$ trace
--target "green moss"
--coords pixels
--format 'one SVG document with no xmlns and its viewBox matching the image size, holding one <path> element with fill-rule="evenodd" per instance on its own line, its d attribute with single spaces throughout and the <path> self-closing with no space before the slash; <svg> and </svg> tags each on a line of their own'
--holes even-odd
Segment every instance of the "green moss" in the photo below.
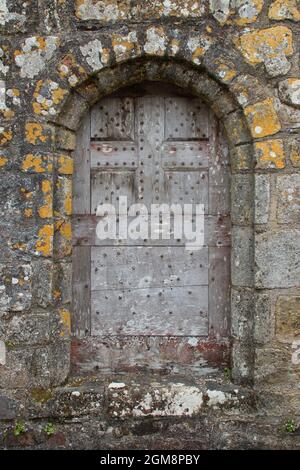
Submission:
<svg viewBox="0 0 300 470">
<path fill-rule="evenodd" d="M 284 431 L 288 433 L 293 433 L 295 432 L 297 428 L 296 424 L 293 419 L 288 419 L 285 423 L 283 427 Z"/>
<path fill-rule="evenodd" d="M 22 421 L 17 421 L 15 424 L 15 426 L 13 432 L 14 436 L 17 437 L 26 432 L 25 423 Z"/>
<path fill-rule="evenodd" d="M 31 395 L 35 401 L 42 403 L 44 403 L 51 399 L 52 397 L 52 391 L 48 389 L 36 388 L 35 388 L 31 390 Z"/>
<path fill-rule="evenodd" d="M 226 379 L 231 380 L 232 376 L 231 369 L 229 368 L 224 368 L 224 371 L 223 372 Z"/>
<path fill-rule="evenodd" d="M 55 433 L 55 429 L 53 423 L 49 422 L 43 427 L 43 430 L 49 437 L 53 435 Z"/>
</svg>

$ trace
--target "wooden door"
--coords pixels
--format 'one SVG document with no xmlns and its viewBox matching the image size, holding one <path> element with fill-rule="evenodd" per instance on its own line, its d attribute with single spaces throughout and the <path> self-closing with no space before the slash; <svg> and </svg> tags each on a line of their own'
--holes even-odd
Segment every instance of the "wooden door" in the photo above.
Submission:
<svg viewBox="0 0 300 470">
<path fill-rule="evenodd" d="M 207 107 L 198 98 L 167 93 L 138 93 L 135 89 L 119 95 L 107 97 L 94 106 L 82 125 L 74 158 L 75 164 L 73 196 L 73 334 L 77 338 L 75 355 L 85 370 L 98 368 L 112 370 L 146 367 L 157 369 L 181 360 L 180 355 L 183 345 L 210 345 L 211 359 L 224 345 L 228 334 L 230 245 L 229 180 L 228 152 L 217 122 Z M 204 246 L 200 250 L 186 249 L 186 237 L 165 239 L 144 238 L 136 240 L 128 239 L 99 240 L 96 235 L 97 207 L 102 204 L 111 203 L 117 207 L 121 196 L 127 196 L 128 205 L 141 202 L 150 210 L 152 204 L 205 204 Z M 171 353 L 166 360 L 165 351 L 171 340 L 177 344 L 176 357 Z M 197 362 L 200 368 L 209 361 Z M 190 355 L 192 363 L 196 355 Z"/>
</svg>

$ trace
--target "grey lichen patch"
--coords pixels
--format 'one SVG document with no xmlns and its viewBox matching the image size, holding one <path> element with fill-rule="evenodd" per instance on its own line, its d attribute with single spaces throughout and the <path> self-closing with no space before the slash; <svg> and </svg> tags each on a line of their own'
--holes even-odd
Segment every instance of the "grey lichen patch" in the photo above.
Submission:
<svg viewBox="0 0 300 470">
<path fill-rule="evenodd" d="M 117 61 L 121 61 L 129 58 L 133 55 L 138 55 L 140 50 L 140 46 L 139 45 L 136 31 L 130 31 L 127 35 L 121 34 L 114 34 L 112 38 L 112 44 L 115 55 Z"/>
<path fill-rule="evenodd" d="M 128 0 L 121 2 L 117 0 L 101 1 L 103 0 L 76 0 L 76 15 L 78 19 L 86 21 L 89 20 L 99 20 L 104 22 L 115 21 L 124 19 L 129 17 L 130 11 L 130 1 Z"/>
<path fill-rule="evenodd" d="M 210 10 L 217 21 L 221 23 L 225 23 L 229 16 L 230 12 L 230 0 L 210 0 Z"/>
<path fill-rule="evenodd" d="M 291 65 L 288 59 L 294 52 L 293 45 L 293 35 L 291 30 L 285 26 L 277 26 L 248 32 L 241 35 L 237 43 L 237 45 L 248 62 L 253 65 L 263 62 L 267 72 L 272 78 L 280 75 L 285 75 L 290 69 Z"/>
<path fill-rule="evenodd" d="M 9 69 L 9 65 L 6 64 L 6 60 L 7 56 L 5 48 L 0 46 L 0 73 L 4 76 L 8 73 Z"/>
<path fill-rule="evenodd" d="M 263 0 L 210 0 L 209 2 L 210 10 L 214 18 L 222 25 L 227 22 L 234 21 L 237 25 L 242 25 L 254 22 L 257 18 L 261 11 L 263 6 Z M 234 17 L 233 21 L 231 17 Z"/>
<path fill-rule="evenodd" d="M 170 383 L 167 385 L 163 385 L 152 383 L 148 391 L 140 390 L 138 386 L 136 388 L 137 392 L 137 396 L 129 394 L 126 385 L 123 383 L 118 386 L 110 384 L 109 388 L 111 395 L 111 403 L 110 405 L 112 416 L 117 417 L 122 417 L 131 416 L 135 417 L 150 416 L 191 416 L 199 412 L 203 405 L 203 393 L 198 387 L 187 385 L 180 383 Z"/>
<path fill-rule="evenodd" d="M 0 340 L 0 365 L 5 365 L 6 363 L 6 346 L 4 341 Z"/>
<path fill-rule="evenodd" d="M 203 35 L 202 37 L 196 36 L 190 36 L 187 42 L 187 45 L 188 53 L 191 54 L 192 61 L 196 64 L 200 64 L 202 60 L 202 58 L 212 45 L 213 44 L 213 40 L 210 36 Z"/>
<path fill-rule="evenodd" d="M 30 265 L 22 265 L 14 267 L 1 265 L 0 268 L 0 316 L 4 316 L 11 311 L 17 311 L 17 312 L 25 310 L 29 308 L 31 304 L 32 295 L 31 290 L 31 281 L 32 271 Z"/>
<path fill-rule="evenodd" d="M 88 64 L 94 72 L 101 69 L 105 66 L 104 65 L 108 63 L 109 57 L 109 53 L 108 49 L 104 48 L 100 40 L 99 39 L 95 39 L 82 46 L 80 46 L 80 50 L 83 56 L 85 57 Z"/>
<path fill-rule="evenodd" d="M 22 24 L 26 21 L 26 2 L 24 2 L 22 12 L 20 13 L 16 11 L 10 11 L 7 0 L 0 0 L 0 25 L 3 26 L 13 21 L 17 21 Z"/>
<path fill-rule="evenodd" d="M 300 109 L 300 79 L 296 78 L 290 78 L 285 80 L 284 80 L 279 83 L 279 96 L 282 102 Z"/>
<path fill-rule="evenodd" d="M 23 78 L 33 78 L 39 74 L 46 66 L 47 62 L 51 59 L 59 43 L 59 39 L 53 36 L 43 37 L 33 36 L 25 39 L 20 51 L 15 51 L 15 60 L 16 64 L 20 69 L 20 76 Z"/>
<path fill-rule="evenodd" d="M 166 48 L 167 39 L 163 28 L 161 27 L 151 27 L 147 29 L 146 36 L 146 41 L 144 47 L 144 49 L 147 54 L 156 55 L 164 55 Z"/>
</svg>

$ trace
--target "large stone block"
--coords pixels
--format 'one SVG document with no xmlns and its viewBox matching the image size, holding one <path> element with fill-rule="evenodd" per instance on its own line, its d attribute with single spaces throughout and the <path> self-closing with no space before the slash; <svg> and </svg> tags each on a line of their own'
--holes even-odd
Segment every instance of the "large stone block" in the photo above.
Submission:
<svg viewBox="0 0 300 470">
<path fill-rule="evenodd" d="M 276 305 L 276 334 L 281 340 L 286 341 L 292 341 L 298 336 L 300 336 L 300 296 L 286 295 L 280 295 L 277 300 Z"/>
<path fill-rule="evenodd" d="M 289 78 L 279 83 L 279 96 L 282 101 L 287 104 L 295 107 L 300 108 L 300 79 L 296 78 Z M 299 15 L 300 17 L 300 13 L 299 11 Z"/>
<path fill-rule="evenodd" d="M 25 388 L 46 388 L 61 384 L 67 377 L 69 370 L 69 343 L 66 341 L 58 341 L 49 345 L 33 347 L 17 348 L 8 347 L 7 352 L 6 365 L 1 367 L 0 384 L 0 388 L 8 388 L 12 389 Z"/>
<path fill-rule="evenodd" d="M 253 255 L 254 257 L 253 248 L 253 233 L 252 228 L 244 227 L 232 226 L 232 282 L 234 286 L 238 286 L 251 287 L 253 284 Z"/>
<path fill-rule="evenodd" d="M 261 348 L 257 348 L 256 351 L 254 376 L 257 384 L 261 383 L 270 384 L 280 384 L 284 385 L 289 384 L 298 384 L 300 375 L 300 363 L 296 364 L 292 361 L 292 349 L 290 345 L 276 344 L 277 345 Z"/>
<path fill-rule="evenodd" d="M 41 307 L 46 307 L 51 304 L 52 298 L 53 269 L 53 265 L 52 261 L 47 260 L 43 259 L 39 259 L 33 261 L 32 265 L 33 269 L 32 289 L 33 303 L 34 303 Z"/>
<path fill-rule="evenodd" d="M 231 295 L 231 322 L 232 334 L 236 339 L 241 340 L 246 340 L 252 337 L 253 324 L 254 310 L 254 294 L 252 289 L 248 289 L 238 290 L 233 289 Z"/>
<path fill-rule="evenodd" d="M 235 383 L 241 383 L 239 384 L 247 383 L 251 383 L 252 379 L 253 369 L 253 349 L 252 345 L 248 342 L 247 343 L 240 341 L 234 341 L 232 348 L 232 361 L 233 365 L 232 370 L 232 377 Z"/>
<path fill-rule="evenodd" d="M 56 263 L 54 267 L 54 283 L 53 300 L 62 302 L 64 304 L 70 303 L 72 298 L 72 263 L 68 262 L 62 262 L 60 263 Z"/>
<path fill-rule="evenodd" d="M 269 342 L 274 335 L 274 323 L 273 318 L 271 312 L 271 302 L 269 293 L 264 293 L 256 292 L 254 296 L 254 338 L 257 343 L 265 344 Z"/>
<path fill-rule="evenodd" d="M 252 145 L 250 144 L 246 144 L 244 145 L 239 145 L 231 149 L 230 156 L 231 154 L 231 167 L 233 171 L 246 170 L 252 169 L 254 166 L 254 150 Z"/>
<path fill-rule="evenodd" d="M 293 167 L 300 167 L 300 141 L 299 137 L 295 136 L 297 137 L 293 137 L 288 140 L 286 140 L 287 154 L 289 155 L 290 161 Z"/>
<path fill-rule="evenodd" d="M 30 309 L 32 298 L 32 291 L 31 287 L 32 269 L 31 265 L 27 264 L 25 265 L 18 265 L 14 266 L 0 265 L 0 316 L 5 316 L 11 312 L 18 312 Z"/>
<path fill-rule="evenodd" d="M 49 342 L 50 332 L 50 315 L 46 313 L 37 314 L 15 315 L 11 318 L 2 322 L 0 326 L 0 336 L 10 347 L 22 345 L 33 345 L 45 343 Z"/>
<path fill-rule="evenodd" d="M 241 35 L 239 41 L 239 46 L 244 57 L 250 64 L 255 65 L 259 63 L 264 63 L 267 73 L 272 77 L 286 74 L 290 69 L 291 66 L 287 58 L 293 54 L 293 38 L 291 29 L 282 25 L 248 32 Z"/>
<path fill-rule="evenodd" d="M 281 229 L 283 230 L 270 231 L 256 235 L 255 246 L 255 263 L 256 265 L 255 280 L 257 288 L 271 288 L 300 287 L 300 231 L 297 229 Z"/>
<path fill-rule="evenodd" d="M 270 176 L 265 174 L 255 174 L 255 211 L 254 222 L 258 224 L 265 224 L 269 221 L 270 201 Z"/>
<path fill-rule="evenodd" d="M 277 219 L 279 223 L 300 223 L 300 174 L 290 174 L 288 175 L 281 175 L 277 177 Z"/>
<path fill-rule="evenodd" d="M 248 225 L 253 222 L 254 202 L 253 198 L 254 188 L 254 180 L 253 175 L 247 174 L 235 174 L 232 176 L 231 191 L 231 212 L 232 222 L 241 225 Z"/>
</svg>

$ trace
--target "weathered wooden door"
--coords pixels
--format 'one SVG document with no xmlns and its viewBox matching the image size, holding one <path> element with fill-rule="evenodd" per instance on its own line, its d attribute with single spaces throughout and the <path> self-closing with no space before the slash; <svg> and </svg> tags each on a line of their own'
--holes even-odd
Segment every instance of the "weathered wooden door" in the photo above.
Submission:
<svg viewBox="0 0 300 470">
<path fill-rule="evenodd" d="M 80 369 L 126 370 L 144 368 L 179 370 L 181 365 L 210 369 L 226 362 L 229 304 L 230 228 L 229 199 L 229 170 L 226 146 L 218 125 L 210 110 L 199 98 L 157 91 L 157 86 L 155 91 L 138 92 L 138 88 L 121 94 L 107 97 L 95 105 L 84 121 L 79 134 L 75 158 L 73 197 L 73 313 L 74 355 Z M 205 204 L 204 246 L 200 249 L 185 249 L 186 238 L 154 239 L 150 236 L 136 240 L 128 239 L 99 240 L 96 234 L 98 205 L 110 203 L 117 207 L 121 196 L 127 196 L 128 206 L 134 203 L 143 203 L 150 210 L 151 204 Z"/>
</svg>

